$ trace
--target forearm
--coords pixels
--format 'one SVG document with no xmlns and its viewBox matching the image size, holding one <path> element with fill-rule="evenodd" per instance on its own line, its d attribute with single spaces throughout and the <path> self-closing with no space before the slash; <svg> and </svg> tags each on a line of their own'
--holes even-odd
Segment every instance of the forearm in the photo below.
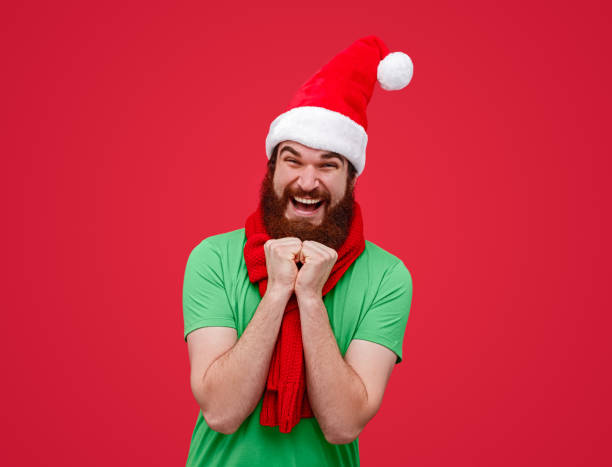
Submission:
<svg viewBox="0 0 612 467">
<path fill-rule="evenodd" d="M 208 423 L 221 432 L 230 433 L 236 430 L 244 420 L 256 408 L 264 389 L 268 374 L 271 357 L 277 338 L 288 296 L 271 292 L 265 294 L 244 332 L 233 347 L 214 361 L 203 376 L 202 391 L 203 396 L 202 411 Z"/>
<path fill-rule="evenodd" d="M 309 400 L 313 411 L 328 441 L 339 444 L 350 442 L 357 437 L 365 424 L 364 415 L 367 402 L 367 391 L 359 376 L 344 360 L 340 352 L 328 318 L 327 311 L 321 298 L 298 298 L 300 312 L 302 335 L 306 366 L 306 377 Z"/>
</svg>

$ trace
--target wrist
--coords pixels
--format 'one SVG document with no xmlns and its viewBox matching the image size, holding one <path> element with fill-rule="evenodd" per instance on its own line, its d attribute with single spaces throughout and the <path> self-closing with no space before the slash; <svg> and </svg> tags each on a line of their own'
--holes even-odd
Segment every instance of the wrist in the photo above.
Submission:
<svg viewBox="0 0 612 467">
<path fill-rule="evenodd" d="M 310 289 L 303 290 L 305 289 L 300 289 L 296 288 L 295 291 L 296 297 L 299 304 L 308 306 L 313 305 L 317 305 L 323 303 L 322 292 L 323 291 L 319 291 Z"/>
<path fill-rule="evenodd" d="M 264 297 L 271 301 L 276 302 L 282 302 L 287 303 L 293 291 L 290 287 L 272 284 L 268 283 Z"/>
</svg>

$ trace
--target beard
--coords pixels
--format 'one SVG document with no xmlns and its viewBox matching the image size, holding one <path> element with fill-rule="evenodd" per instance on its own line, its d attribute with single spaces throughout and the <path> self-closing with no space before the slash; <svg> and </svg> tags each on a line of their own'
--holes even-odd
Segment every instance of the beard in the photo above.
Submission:
<svg viewBox="0 0 612 467">
<path fill-rule="evenodd" d="M 268 170 L 261 187 L 261 198 L 260 202 L 265 229 L 271 238 L 296 237 L 303 241 L 308 240 L 321 243 L 337 251 L 347 238 L 353 216 L 354 193 L 353 184 L 349 186 L 348 179 L 345 195 L 336 205 L 330 207 L 330 192 L 318 189 L 309 192 L 296 188 L 285 187 L 283 195 L 279 198 L 274 190 L 273 183 L 273 174 Z M 288 219 L 285 215 L 288 204 L 293 196 L 318 198 L 322 199 L 323 205 L 320 207 L 326 210 L 320 225 L 315 225 L 306 219 Z"/>
</svg>

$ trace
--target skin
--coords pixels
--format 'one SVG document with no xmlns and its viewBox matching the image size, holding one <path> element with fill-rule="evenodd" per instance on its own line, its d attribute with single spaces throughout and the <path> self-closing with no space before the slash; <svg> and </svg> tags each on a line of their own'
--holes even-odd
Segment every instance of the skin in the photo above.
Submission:
<svg viewBox="0 0 612 467">
<path fill-rule="evenodd" d="M 220 327 L 200 328 L 190 333 L 187 338 L 191 369 L 191 389 L 208 424 L 212 429 L 226 434 L 233 433 L 257 406 L 264 390 L 271 357 L 286 304 L 294 292 L 299 306 L 309 402 L 327 442 L 341 444 L 352 442 L 380 408 L 385 389 L 396 361 L 396 355 L 386 347 L 368 341 L 353 340 L 343 358 L 340 352 L 322 299 L 322 289 L 337 259 L 336 251 L 320 243 L 288 237 L 267 241 L 264 247 L 268 276 L 268 288 L 247 328 L 239 340 L 235 329 Z M 287 185 L 307 191 L 322 190 L 329 194 L 332 206 L 342 198 L 346 189 L 348 162 L 342 157 L 289 141 L 281 143 L 274 179 L 274 187 L 279 197 Z M 301 214 L 289 201 L 285 215 L 289 218 L 305 218 L 314 223 L 322 222 L 324 205 L 314 214 Z M 296 262 L 303 264 L 299 271 Z M 293 150 L 283 150 L 287 146 Z"/>
</svg>

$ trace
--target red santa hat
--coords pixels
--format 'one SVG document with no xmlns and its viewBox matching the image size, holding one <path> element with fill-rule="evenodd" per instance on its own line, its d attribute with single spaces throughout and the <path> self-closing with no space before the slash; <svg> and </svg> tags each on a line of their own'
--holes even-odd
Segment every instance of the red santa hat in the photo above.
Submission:
<svg viewBox="0 0 612 467">
<path fill-rule="evenodd" d="M 366 109 L 372 95 L 376 81 L 386 90 L 400 90 L 409 83 L 413 74 L 413 65 L 409 56 L 401 52 L 391 53 L 379 37 L 370 36 L 358 40 L 336 56 L 305 83 L 291 101 L 286 111 L 277 117 L 271 124 L 266 140 L 266 154 L 269 159 L 276 145 L 282 141 L 291 140 L 313 148 L 335 152 L 347 158 L 354 166 L 358 175 L 362 173 L 365 165 L 367 138 L 367 122 Z"/>
</svg>

